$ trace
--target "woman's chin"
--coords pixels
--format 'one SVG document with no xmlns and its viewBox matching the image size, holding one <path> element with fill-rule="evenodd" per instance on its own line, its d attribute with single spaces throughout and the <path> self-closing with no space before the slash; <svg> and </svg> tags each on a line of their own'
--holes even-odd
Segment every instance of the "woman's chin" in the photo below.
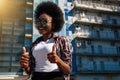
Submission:
<svg viewBox="0 0 120 80">
<path fill-rule="evenodd" d="M 39 31 L 39 33 L 43 35 L 47 33 L 44 31 Z"/>
</svg>

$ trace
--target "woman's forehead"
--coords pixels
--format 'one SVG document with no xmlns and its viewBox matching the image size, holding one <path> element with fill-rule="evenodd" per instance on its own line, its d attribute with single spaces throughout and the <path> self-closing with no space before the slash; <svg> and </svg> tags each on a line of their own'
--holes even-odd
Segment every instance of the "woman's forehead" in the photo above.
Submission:
<svg viewBox="0 0 120 80">
<path fill-rule="evenodd" d="M 40 14 L 39 19 L 43 18 L 52 19 L 52 17 L 45 13 L 41 14 L 41 16 Z"/>
</svg>

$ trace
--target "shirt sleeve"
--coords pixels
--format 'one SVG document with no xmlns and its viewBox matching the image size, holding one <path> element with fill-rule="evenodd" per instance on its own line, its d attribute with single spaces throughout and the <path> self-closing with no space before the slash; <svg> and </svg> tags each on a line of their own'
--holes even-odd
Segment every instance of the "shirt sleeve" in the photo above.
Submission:
<svg viewBox="0 0 120 80">
<path fill-rule="evenodd" d="M 62 40 L 59 40 L 61 45 L 61 49 L 60 47 L 61 51 L 61 57 L 64 62 L 69 65 L 70 65 L 71 68 L 72 64 L 72 49 L 73 51 L 71 43 L 67 37 L 61 37 L 60 39 Z"/>
</svg>

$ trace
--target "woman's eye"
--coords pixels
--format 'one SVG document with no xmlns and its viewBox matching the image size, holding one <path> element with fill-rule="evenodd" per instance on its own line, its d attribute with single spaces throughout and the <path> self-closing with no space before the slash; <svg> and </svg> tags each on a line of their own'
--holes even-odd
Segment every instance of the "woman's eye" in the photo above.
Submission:
<svg viewBox="0 0 120 80">
<path fill-rule="evenodd" d="M 43 19 L 42 21 L 41 19 L 41 23 L 44 25 L 48 24 L 47 23 L 47 20 Z"/>
</svg>

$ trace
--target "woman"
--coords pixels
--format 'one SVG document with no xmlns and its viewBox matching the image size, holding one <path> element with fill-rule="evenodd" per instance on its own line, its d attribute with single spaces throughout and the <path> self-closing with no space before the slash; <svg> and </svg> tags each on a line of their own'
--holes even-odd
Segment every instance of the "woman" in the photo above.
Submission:
<svg viewBox="0 0 120 80">
<path fill-rule="evenodd" d="M 72 55 L 71 53 L 72 47 L 69 41 L 66 37 L 62 36 L 58 36 L 55 32 L 59 32 L 62 28 L 64 23 L 64 20 L 62 11 L 59 6 L 52 2 L 44 2 L 40 4 L 39 4 L 36 9 L 35 12 L 35 20 L 36 28 L 37 28 L 39 32 L 42 36 L 37 39 L 31 46 L 29 54 L 27 54 L 26 50 L 23 46 L 22 52 L 23 50 L 23 53 L 21 57 L 20 64 L 23 68 L 27 74 L 32 75 L 31 80 L 70 80 L 70 76 L 72 60 Z"/>
</svg>

